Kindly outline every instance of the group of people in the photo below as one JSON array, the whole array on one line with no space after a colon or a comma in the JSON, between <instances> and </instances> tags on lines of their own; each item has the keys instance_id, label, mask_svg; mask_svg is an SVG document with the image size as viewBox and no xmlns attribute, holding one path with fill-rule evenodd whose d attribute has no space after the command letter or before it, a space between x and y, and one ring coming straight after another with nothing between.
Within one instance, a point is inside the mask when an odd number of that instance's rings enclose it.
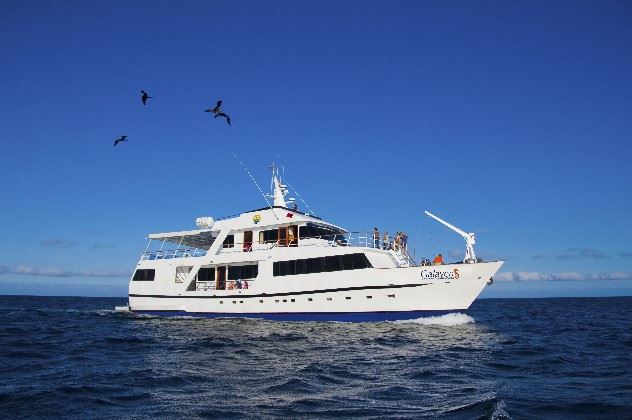
<instances>
[{"instance_id":1,"label":"group of people","mask_svg":"<svg viewBox=\"0 0 632 420\"><path fill-rule=\"evenodd\" d=\"M407 251L407 244L408 236L406 232L398 232L393 239L389 241L389 236L388 232L384 232L380 243L380 233L377 227L374 227L373 234L373 248L387 250L399 251L401 249ZM421 265L444 265L442 254L438 254L433 260L432 263L426 259L422 259Z\"/></svg>"},{"instance_id":2,"label":"group of people","mask_svg":"<svg viewBox=\"0 0 632 420\"><path fill-rule=\"evenodd\" d=\"M438 265L442 265L444 264L443 257L441 253L440 253L433 259L432 263L429 259L425 258L422 258L420 264L422 266Z\"/></svg>"},{"instance_id":3,"label":"group of people","mask_svg":"<svg viewBox=\"0 0 632 420\"><path fill-rule=\"evenodd\" d=\"M248 281L243 280L238 280L234 281L229 281L227 285L227 289L229 290L240 289L248 289L249 287Z\"/></svg>"},{"instance_id":4,"label":"group of people","mask_svg":"<svg viewBox=\"0 0 632 420\"><path fill-rule=\"evenodd\" d=\"M380 244L380 233L377 227L374 227L373 236L373 247L378 249L399 251L400 249L407 250L407 244L408 236L406 232L397 232L393 239L389 241L389 234L385 231L382 236L382 241Z\"/></svg>"}]
</instances>

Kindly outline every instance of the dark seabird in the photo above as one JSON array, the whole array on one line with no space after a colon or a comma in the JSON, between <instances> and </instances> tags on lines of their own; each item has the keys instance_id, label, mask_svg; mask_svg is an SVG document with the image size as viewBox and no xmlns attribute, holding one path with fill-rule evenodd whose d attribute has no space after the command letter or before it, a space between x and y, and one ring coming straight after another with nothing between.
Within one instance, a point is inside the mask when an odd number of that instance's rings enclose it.
<instances>
[{"instance_id":1,"label":"dark seabird","mask_svg":"<svg viewBox=\"0 0 632 420\"><path fill-rule=\"evenodd\" d=\"M215 114L213 118L222 117L226 118L228 124L231 125L230 118L230 117L221 110L222 100L218 100L215 107L204 110L204 112L207 112Z\"/></svg>"},{"instance_id":2,"label":"dark seabird","mask_svg":"<svg viewBox=\"0 0 632 420\"><path fill-rule=\"evenodd\" d=\"M114 145L115 147L119 142L128 141L127 139L127 135L122 135L121 137L115 140Z\"/></svg>"},{"instance_id":3,"label":"dark seabird","mask_svg":"<svg viewBox=\"0 0 632 420\"><path fill-rule=\"evenodd\" d=\"M215 107L213 108L206 109L205 112L208 112L216 114L222 111L221 110L220 108L222 103L222 100L218 100Z\"/></svg>"},{"instance_id":4,"label":"dark seabird","mask_svg":"<svg viewBox=\"0 0 632 420\"><path fill-rule=\"evenodd\" d=\"M226 120L229 126L231 125L231 120L229 116L223 112L219 112L215 114L214 118L221 117L227 118L226 119Z\"/></svg>"},{"instance_id":5,"label":"dark seabird","mask_svg":"<svg viewBox=\"0 0 632 420\"><path fill-rule=\"evenodd\" d=\"M143 90L141 90L142 95L141 98L143 105L147 105L146 104L147 99L152 98L152 97L148 95L148 93Z\"/></svg>"}]
</instances>

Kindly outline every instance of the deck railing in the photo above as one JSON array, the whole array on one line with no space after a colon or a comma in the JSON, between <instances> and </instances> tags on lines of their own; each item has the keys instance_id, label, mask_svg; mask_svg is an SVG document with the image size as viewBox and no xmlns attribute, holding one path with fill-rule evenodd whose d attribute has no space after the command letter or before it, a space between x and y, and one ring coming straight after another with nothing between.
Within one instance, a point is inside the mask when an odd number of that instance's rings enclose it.
<instances>
[{"instance_id":1,"label":"deck railing","mask_svg":"<svg viewBox=\"0 0 632 420\"><path fill-rule=\"evenodd\" d=\"M146 251L142 254L141 260L151 260L170 259L179 258L194 257L198 257L206 255L207 250L197 249L198 248L190 249L180 248L182 249L168 250Z\"/></svg>"}]
</instances>

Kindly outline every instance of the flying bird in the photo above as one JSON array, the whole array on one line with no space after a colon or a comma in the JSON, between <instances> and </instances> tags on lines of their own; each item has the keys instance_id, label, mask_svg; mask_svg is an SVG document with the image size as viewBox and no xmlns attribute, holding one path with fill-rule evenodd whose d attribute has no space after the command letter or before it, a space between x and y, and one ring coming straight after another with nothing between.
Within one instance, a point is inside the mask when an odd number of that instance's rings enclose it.
<instances>
[{"instance_id":1,"label":"flying bird","mask_svg":"<svg viewBox=\"0 0 632 420\"><path fill-rule=\"evenodd\" d=\"M115 147L119 142L128 141L127 139L127 135L122 135L121 137L115 140L114 145Z\"/></svg>"},{"instance_id":2,"label":"flying bird","mask_svg":"<svg viewBox=\"0 0 632 420\"><path fill-rule=\"evenodd\" d=\"M221 117L226 118L226 120L229 126L231 125L231 120L229 116L221 110L222 100L218 100L215 107L213 108L209 108L203 111L206 112L212 113L214 114L214 118Z\"/></svg>"},{"instance_id":3,"label":"flying bird","mask_svg":"<svg viewBox=\"0 0 632 420\"><path fill-rule=\"evenodd\" d=\"M231 126L231 120L229 116L223 112L217 112L219 113L215 114L214 118L221 117L227 118L226 119L226 120L229 126Z\"/></svg>"},{"instance_id":4,"label":"flying bird","mask_svg":"<svg viewBox=\"0 0 632 420\"><path fill-rule=\"evenodd\" d=\"M148 95L148 93L143 90L141 90L142 96L141 94L141 98L143 105L146 105L147 99L152 98L152 97Z\"/></svg>"}]
</instances>

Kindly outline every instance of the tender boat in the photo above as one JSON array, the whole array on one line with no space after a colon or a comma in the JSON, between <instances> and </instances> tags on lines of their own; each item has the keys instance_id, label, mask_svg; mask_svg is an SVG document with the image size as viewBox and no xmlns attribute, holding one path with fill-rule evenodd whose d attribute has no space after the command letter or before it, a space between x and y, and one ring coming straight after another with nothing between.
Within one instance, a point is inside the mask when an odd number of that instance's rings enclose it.
<instances>
[{"instance_id":1,"label":"tender boat","mask_svg":"<svg viewBox=\"0 0 632 420\"><path fill-rule=\"evenodd\" d=\"M149 234L147 247L141 256L129 284L129 305L116 309L143 314L213 317L239 317L307 321L375 321L410 319L467 310L502 265L503 261L483 262L474 255L474 236L455 227L428 212L425 213L461 235L467 240L464 261L440 265L416 264L408 254L405 243L385 244L370 233L354 233L321 219L310 212L299 211L293 199L285 200L289 190L282 182L278 169L272 165L272 185L269 206L225 218L200 217L196 220L197 230Z\"/></svg>"}]
</instances>

